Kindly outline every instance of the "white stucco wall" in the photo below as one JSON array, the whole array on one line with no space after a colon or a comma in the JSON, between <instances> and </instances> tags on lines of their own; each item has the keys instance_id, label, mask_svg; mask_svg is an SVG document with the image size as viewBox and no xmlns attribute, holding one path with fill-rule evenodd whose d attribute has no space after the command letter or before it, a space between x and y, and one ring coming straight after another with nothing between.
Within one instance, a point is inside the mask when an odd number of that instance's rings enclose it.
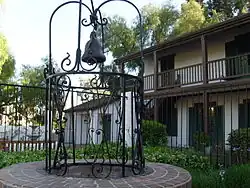
<instances>
[{"instance_id":1,"label":"white stucco wall","mask_svg":"<svg viewBox=\"0 0 250 188\"><path fill-rule=\"evenodd\" d=\"M219 105L225 106L224 107L224 119L223 117L224 123L224 138L226 142L228 138L228 134L233 130L238 129L238 121L239 123L238 116L238 104L243 102L244 99L250 98L250 95L247 96L246 92L235 92L237 93L219 94L210 96L209 99L210 102L216 102L218 106ZM191 106L192 108L194 103L202 103L203 101L202 97L190 97L186 98L182 98L182 100L177 101L178 115L178 120L177 118L178 126L178 130L177 137L170 137L169 138L169 145L170 143L174 146L180 146L184 147L189 145L189 125L189 113L189 109ZM171 138L172 138L172 144L171 142Z\"/></svg>"},{"instance_id":2,"label":"white stucco wall","mask_svg":"<svg viewBox=\"0 0 250 188\"><path fill-rule=\"evenodd\" d=\"M152 55L148 55L144 57L144 67L145 65L144 70L145 70L144 72L144 76L152 74L154 74L154 66L153 53Z\"/></svg>"},{"instance_id":3,"label":"white stucco wall","mask_svg":"<svg viewBox=\"0 0 250 188\"><path fill-rule=\"evenodd\" d=\"M74 112L75 142L76 145L82 145L86 144L90 142L90 136L87 137L88 132L91 133L92 138L94 143L97 144L101 143L102 139L102 135L97 135L96 133L92 133L88 130L91 129L95 130L102 129L102 125L100 122L100 114L103 109L97 109L90 112L91 120L89 124L83 121L89 119L86 112ZM127 92L125 99L125 137L127 146L131 146L132 142L132 137L133 131L136 127L135 108L135 103L134 98L131 94L131 92ZM111 114L111 141L115 143L118 139L119 124L116 123L116 120L121 120L118 114L119 104L119 100L117 102L110 104L105 112L107 114ZM65 131L65 143L72 143L72 122L73 120L70 112L66 114L68 119ZM123 103L121 98L121 110ZM131 110L133 104L133 111Z\"/></svg>"},{"instance_id":4,"label":"white stucco wall","mask_svg":"<svg viewBox=\"0 0 250 188\"><path fill-rule=\"evenodd\" d=\"M178 73L181 77L181 83L189 85L190 82L202 82L203 75L203 71L202 66L186 67L191 65L202 64L202 57L201 44L199 40L182 45L178 47L165 50L167 56L171 51L171 54L175 54L175 69L188 67L184 69L175 71L175 77L177 77ZM207 45L208 61L212 61L220 59L225 58L225 43L234 40L235 36L246 33L250 31L250 23L241 28L237 28L226 31L228 32L221 33L211 36L207 40ZM210 82L223 81L223 76L225 76L225 64L222 62L210 62L208 65L208 79L217 79ZM144 61L145 65L145 75L153 74L154 66L153 58L153 54L146 56ZM161 80L158 81L161 82Z\"/></svg>"},{"instance_id":5,"label":"white stucco wall","mask_svg":"<svg viewBox=\"0 0 250 188\"><path fill-rule=\"evenodd\" d=\"M125 133L125 138L127 146L131 146L132 144L132 135L134 134L136 136L134 133L134 129L136 128L137 124L135 113L135 101L134 97L131 92L126 92L126 97L125 104L126 108L125 109L125 124L126 128ZM134 141L135 141L136 137L134 137Z\"/></svg>"},{"instance_id":6,"label":"white stucco wall","mask_svg":"<svg viewBox=\"0 0 250 188\"><path fill-rule=\"evenodd\" d=\"M175 62L174 69L185 68L180 70L175 71L175 78L177 78L178 73L181 77L181 84L187 84L191 82L202 82L203 76L203 69L201 65L200 66L186 67L188 66L200 64L202 63L202 59L201 44L199 42L195 42L176 48ZM208 61L211 61L223 58L225 58L225 45L226 39L222 38L222 39L211 40L207 42L208 57ZM208 74L209 79L223 75L225 75L225 66L221 63L210 63L208 66L209 73ZM153 55L151 56L147 56L144 61L145 65L145 75L149 75L154 73L154 68ZM161 82L160 78L158 82Z\"/></svg>"},{"instance_id":7,"label":"white stucco wall","mask_svg":"<svg viewBox=\"0 0 250 188\"><path fill-rule=\"evenodd\" d=\"M98 136L96 133L93 133L89 130L92 129L95 131L99 129L102 129L102 125L100 122L101 118L100 115L103 111L102 107L101 109L96 109L92 111L89 111L89 112L91 119L89 124L87 112L75 112L74 115L74 124L75 130L74 128L75 136L75 144L78 145L83 145L92 141L96 144L100 143L102 140L102 134ZM104 114L110 114L111 116L111 141L115 141L117 140L117 136L118 124L117 126L116 121L118 118L118 114L116 109L117 103L117 102L109 105L106 110ZM66 114L66 115L68 119L65 132L65 142L68 143L72 143L72 121L73 121L71 113L70 112Z\"/></svg>"}]
</instances>

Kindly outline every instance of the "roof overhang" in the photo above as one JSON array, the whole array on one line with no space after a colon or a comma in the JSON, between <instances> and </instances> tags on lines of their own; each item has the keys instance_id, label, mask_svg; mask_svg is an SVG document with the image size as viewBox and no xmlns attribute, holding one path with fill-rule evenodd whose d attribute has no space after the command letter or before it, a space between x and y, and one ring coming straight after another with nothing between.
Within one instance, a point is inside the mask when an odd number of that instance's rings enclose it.
<instances>
[{"instance_id":1,"label":"roof overhang","mask_svg":"<svg viewBox=\"0 0 250 188\"><path fill-rule=\"evenodd\" d=\"M230 29L238 27L245 24L250 23L250 13L248 13L241 16L236 17L220 23L214 24L205 28L199 30L194 32L184 34L178 37L173 38L165 41L154 46L147 48L143 50L143 56L151 54L155 51L159 51L165 49L175 47L180 45L185 44L194 40L196 40L202 36L207 36L213 34ZM140 58L140 52L136 52L117 59L114 61L118 64L127 62L136 59Z\"/></svg>"}]
</instances>

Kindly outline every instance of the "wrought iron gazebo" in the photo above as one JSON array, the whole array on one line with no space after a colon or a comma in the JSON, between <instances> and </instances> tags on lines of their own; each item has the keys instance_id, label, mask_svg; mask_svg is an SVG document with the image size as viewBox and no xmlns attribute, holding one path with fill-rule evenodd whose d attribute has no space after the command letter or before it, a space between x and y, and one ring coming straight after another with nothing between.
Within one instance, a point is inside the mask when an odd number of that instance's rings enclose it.
<instances>
[{"instance_id":1,"label":"wrought iron gazebo","mask_svg":"<svg viewBox=\"0 0 250 188\"><path fill-rule=\"evenodd\" d=\"M46 113L45 117L46 127L46 159L45 168L48 173L55 173L61 176L66 175L71 167L81 167L82 173L86 173L86 177L106 177L115 176L123 177L131 174L136 175L143 174L145 167L145 162L143 154L142 132L143 104L143 77L144 67L143 60L141 14L137 7L131 2L127 0L106 0L95 8L92 0L90 7L80 0L78 1L69 1L62 4L55 9L50 18L49 25L49 63L45 69L46 87ZM122 3L127 3L134 7L138 13L140 21L140 46L141 54L139 66L140 72L139 77L124 73L124 64L120 67L120 71L116 72L110 71L108 72L103 69L106 59L104 51L104 27L108 24L108 19L102 17L101 8L108 3L115 1ZM78 42L75 60L70 59L70 53L62 60L59 73L56 71L52 61L52 20L57 11L63 7L71 4L75 4L79 5L78 22ZM90 35L90 39L86 44L84 54L81 48L81 27L92 27L92 31ZM91 78L89 85L79 87L71 81L71 75L85 75ZM82 104L77 106L73 106L74 92L81 96ZM54 129L59 141L58 142L55 150L53 150L52 141L52 133ZM76 122L77 113L81 113L82 117L84 116L84 123L78 124ZM89 20L81 17L83 10L88 11L90 15ZM71 100L72 108L67 110L65 106L67 100ZM97 113L99 120L95 120ZM107 114L109 114L109 118L107 121ZM101 36L96 35L101 32ZM80 109L81 105L85 107ZM109 130L106 128L109 124Z\"/></svg>"}]
</instances>

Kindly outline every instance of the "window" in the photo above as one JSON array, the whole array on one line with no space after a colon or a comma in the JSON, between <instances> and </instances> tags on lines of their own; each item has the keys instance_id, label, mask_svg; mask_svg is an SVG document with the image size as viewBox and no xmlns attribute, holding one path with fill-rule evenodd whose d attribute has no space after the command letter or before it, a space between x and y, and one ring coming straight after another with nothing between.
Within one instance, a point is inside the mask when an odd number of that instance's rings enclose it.
<instances>
[{"instance_id":1,"label":"window","mask_svg":"<svg viewBox=\"0 0 250 188\"><path fill-rule=\"evenodd\" d=\"M208 132L210 136L211 134L211 139L212 143L214 143L218 144L222 142L223 142L224 136L224 106L218 106L215 102L211 102L209 103L208 114ZM193 105L195 106L191 108L189 108L189 142L192 146L195 142L194 135L198 132L202 133L205 129L204 128L204 121L203 117L204 113L203 111L204 107L203 108L203 103L198 103Z\"/></svg>"},{"instance_id":2,"label":"window","mask_svg":"<svg viewBox=\"0 0 250 188\"><path fill-rule=\"evenodd\" d=\"M226 58L227 58L225 62L226 68L226 76L231 77L229 76L240 75L250 72L250 59L249 55L242 56L238 57L239 55L242 55L250 52L250 47L248 42L250 38L250 33L246 33L246 34L236 36L235 39L235 40L225 43L225 52ZM234 57L232 58L228 58L230 57ZM236 57L233 56L238 56Z\"/></svg>"},{"instance_id":3,"label":"window","mask_svg":"<svg viewBox=\"0 0 250 188\"><path fill-rule=\"evenodd\" d=\"M158 112L159 112L158 116L159 118L159 122L166 125L167 132L168 136L177 136L177 112L176 103L176 99L171 98L168 98L164 99L160 100L162 101L158 101L159 107Z\"/></svg>"},{"instance_id":4,"label":"window","mask_svg":"<svg viewBox=\"0 0 250 188\"><path fill-rule=\"evenodd\" d=\"M239 128L250 128L250 100L243 100L243 104L239 104L238 112L239 122L238 121L239 125Z\"/></svg>"}]
</instances>

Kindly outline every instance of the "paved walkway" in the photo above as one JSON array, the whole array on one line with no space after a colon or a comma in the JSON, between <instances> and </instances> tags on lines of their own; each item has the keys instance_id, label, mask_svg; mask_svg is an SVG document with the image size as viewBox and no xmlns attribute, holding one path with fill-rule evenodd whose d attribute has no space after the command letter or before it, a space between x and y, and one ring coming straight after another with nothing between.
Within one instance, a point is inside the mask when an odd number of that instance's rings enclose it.
<instances>
[{"instance_id":1,"label":"paved walkway","mask_svg":"<svg viewBox=\"0 0 250 188\"><path fill-rule=\"evenodd\" d=\"M43 168L44 164L43 162L32 162L30 163L26 163L13 165L9 167L0 170L0 188L65 188L161 188L165 187L186 188L191 188L191 177L189 173L185 170L181 168L170 165L164 164L156 164L152 163L146 165L154 170L151 173L145 176L129 177L118 179L105 179L83 178L61 177L50 175L46 173L42 173L39 169Z\"/></svg>"}]
</instances>

